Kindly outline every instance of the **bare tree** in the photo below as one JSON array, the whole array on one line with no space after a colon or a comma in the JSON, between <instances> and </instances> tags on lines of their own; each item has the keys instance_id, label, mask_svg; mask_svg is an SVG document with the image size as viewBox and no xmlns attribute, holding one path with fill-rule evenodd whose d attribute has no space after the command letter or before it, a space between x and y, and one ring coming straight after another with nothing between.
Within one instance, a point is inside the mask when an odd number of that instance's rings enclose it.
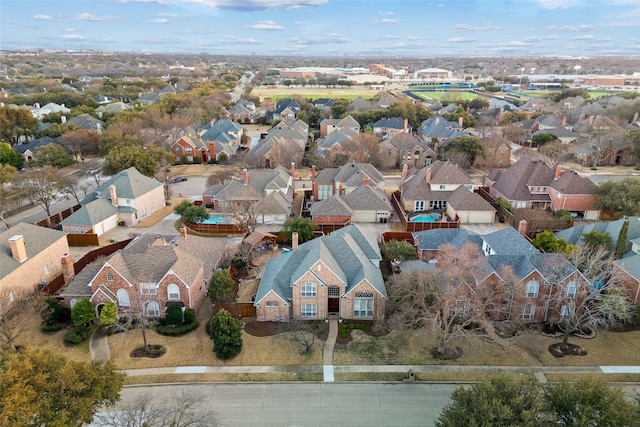
<instances>
[{"instance_id":1,"label":"bare tree","mask_svg":"<svg viewBox=\"0 0 640 427\"><path fill-rule=\"evenodd\" d=\"M50 167L46 166L42 168L31 168L20 175L21 179L16 183L24 192L30 200L39 205L45 210L48 220L51 215L51 206L59 200L67 199L68 195L64 191L65 187L64 182L58 171Z\"/></svg>"},{"instance_id":2,"label":"bare tree","mask_svg":"<svg viewBox=\"0 0 640 427\"><path fill-rule=\"evenodd\" d=\"M301 345L303 347L302 354L309 354L313 351L313 347L315 342L315 335L309 323L302 321L292 321L282 325L280 331L286 339Z\"/></svg>"},{"instance_id":3,"label":"bare tree","mask_svg":"<svg viewBox=\"0 0 640 427\"><path fill-rule=\"evenodd\" d=\"M628 317L630 310L630 303L622 288L622 279L619 270L613 268L614 259L611 253L602 247L591 248L586 245L581 244L576 246L567 256L568 261L563 257L558 257L558 261L553 263L549 267L556 282L549 292L548 308L550 313L555 313L558 325L563 332L561 348L566 351L570 334L586 326L608 328L613 327L621 323ZM567 274L575 264L581 274Z\"/></svg>"},{"instance_id":4,"label":"bare tree","mask_svg":"<svg viewBox=\"0 0 640 427\"><path fill-rule=\"evenodd\" d=\"M207 176L206 183L206 187L210 187L214 185L219 185L224 184L231 179L234 175L234 170L227 168L217 168L214 172Z\"/></svg>"},{"instance_id":5,"label":"bare tree","mask_svg":"<svg viewBox=\"0 0 640 427\"><path fill-rule=\"evenodd\" d=\"M217 427L221 425L214 410L209 405L209 400L204 396L196 396L186 391L176 393L169 399L163 398L158 395L152 396L144 396L134 400L125 402L119 402L116 408L107 412L102 412L95 415L94 421L105 427Z\"/></svg>"},{"instance_id":6,"label":"bare tree","mask_svg":"<svg viewBox=\"0 0 640 427\"><path fill-rule=\"evenodd\" d=\"M502 127L502 136L509 141L519 143L521 142L525 135L525 131L520 127L512 125L507 125Z\"/></svg>"},{"instance_id":7,"label":"bare tree","mask_svg":"<svg viewBox=\"0 0 640 427\"><path fill-rule=\"evenodd\" d=\"M592 132L589 138L589 142L591 150L592 163L592 167L595 168L604 160L603 155L610 146L612 141L619 134L615 130L604 128L595 128Z\"/></svg>"},{"instance_id":8,"label":"bare tree","mask_svg":"<svg viewBox=\"0 0 640 427\"><path fill-rule=\"evenodd\" d=\"M81 159L83 162L87 154L96 153L98 148L99 137L96 133L85 130L74 130L63 134L60 138L60 144L68 150L72 154L77 164Z\"/></svg>"},{"instance_id":9,"label":"bare tree","mask_svg":"<svg viewBox=\"0 0 640 427\"><path fill-rule=\"evenodd\" d=\"M571 158L571 154L568 150L568 146L560 142L556 141L542 146L537 150L541 154L541 158L552 168L555 169L559 165L565 162Z\"/></svg>"},{"instance_id":10,"label":"bare tree","mask_svg":"<svg viewBox=\"0 0 640 427\"><path fill-rule=\"evenodd\" d=\"M15 288L2 287L0 290L0 347L12 351L16 351L16 341L19 337L31 324L31 319L41 311L43 307L43 297L42 293L38 291Z\"/></svg>"}]
</instances>

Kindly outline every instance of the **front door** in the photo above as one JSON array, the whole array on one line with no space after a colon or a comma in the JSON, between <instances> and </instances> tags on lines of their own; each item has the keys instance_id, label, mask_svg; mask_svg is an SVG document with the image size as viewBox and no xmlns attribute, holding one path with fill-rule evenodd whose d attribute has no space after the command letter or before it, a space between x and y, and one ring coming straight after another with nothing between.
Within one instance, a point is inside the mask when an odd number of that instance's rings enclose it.
<instances>
[{"instance_id":1,"label":"front door","mask_svg":"<svg viewBox=\"0 0 640 427\"><path fill-rule=\"evenodd\" d=\"M339 298L328 298L328 312L331 313L339 313Z\"/></svg>"}]
</instances>

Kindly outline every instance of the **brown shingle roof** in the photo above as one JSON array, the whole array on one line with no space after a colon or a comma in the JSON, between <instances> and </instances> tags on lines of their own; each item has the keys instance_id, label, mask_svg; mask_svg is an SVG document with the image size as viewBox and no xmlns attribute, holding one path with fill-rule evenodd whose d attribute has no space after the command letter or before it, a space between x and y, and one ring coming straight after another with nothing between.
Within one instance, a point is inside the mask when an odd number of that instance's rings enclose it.
<instances>
[{"instance_id":1,"label":"brown shingle roof","mask_svg":"<svg viewBox=\"0 0 640 427\"><path fill-rule=\"evenodd\" d=\"M592 181L585 177L581 177L575 170L563 171L559 178L552 180L551 187L559 192L565 194L592 194L594 185Z\"/></svg>"}]
</instances>

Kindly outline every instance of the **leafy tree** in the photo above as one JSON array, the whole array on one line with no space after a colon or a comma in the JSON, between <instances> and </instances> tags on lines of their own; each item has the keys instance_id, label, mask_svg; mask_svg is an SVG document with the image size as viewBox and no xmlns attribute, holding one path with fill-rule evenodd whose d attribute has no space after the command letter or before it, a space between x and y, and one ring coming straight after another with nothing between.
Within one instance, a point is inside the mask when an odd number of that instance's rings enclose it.
<instances>
[{"instance_id":1,"label":"leafy tree","mask_svg":"<svg viewBox=\"0 0 640 427\"><path fill-rule=\"evenodd\" d=\"M384 245L384 253L386 257L392 261L395 260L403 261L404 260L412 260L417 258L415 247L411 244L405 241L391 240Z\"/></svg>"},{"instance_id":2,"label":"leafy tree","mask_svg":"<svg viewBox=\"0 0 640 427\"><path fill-rule=\"evenodd\" d=\"M527 112L514 111L512 112L505 112L502 116L499 121L499 125L503 126L526 120L527 118Z\"/></svg>"},{"instance_id":3,"label":"leafy tree","mask_svg":"<svg viewBox=\"0 0 640 427\"><path fill-rule=\"evenodd\" d=\"M118 372L111 362L89 364L84 362L70 361L62 356L45 351L27 349L17 353L5 353L0 360L0 418L0 426L38 426L57 427L80 426L90 422L99 408L117 403L124 380L124 374Z\"/></svg>"},{"instance_id":4,"label":"leafy tree","mask_svg":"<svg viewBox=\"0 0 640 427\"><path fill-rule=\"evenodd\" d=\"M33 157L35 163L39 166L52 166L58 168L65 167L75 162L74 160L62 146L54 143L51 143L36 149Z\"/></svg>"},{"instance_id":5,"label":"leafy tree","mask_svg":"<svg viewBox=\"0 0 640 427\"><path fill-rule=\"evenodd\" d=\"M581 234L581 241L587 246L593 249L600 247L610 251L612 244L612 237L608 233L599 231L598 230L594 230L589 232Z\"/></svg>"},{"instance_id":6,"label":"leafy tree","mask_svg":"<svg viewBox=\"0 0 640 427\"><path fill-rule=\"evenodd\" d=\"M546 416L552 420L554 425L569 427L596 426L601 427L640 426L640 419L638 415L640 406L627 400L625 393L622 389L608 386L605 382L590 378L585 378L573 383L564 380L558 383L548 383L543 389Z\"/></svg>"},{"instance_id":7,"label":"leafy tree","mask_svg":"<svg viewBox=\"0 0 640 427\"><path fill-rule=\"evenodd\" d=\"M624 138L626 142L630 147L636 159L636 166L640 168L640 128L632 127L625 133Z\"/></svg>"},{"instance_id":8,"label":"leafy tree","mask_svg":"<svg viewBox=\"0 0 640 427\"><path fill-rule=\"evenodd\" d=\"M344 117L346 114L348 110L349 106L350 103L348 99L342 98L341 99L335 100L335 101L330 108L332 113L333 117L340 118Z\"/></svg>"},{"instance_id":9,"label":"leafy tree","mask_svg":"<svg viewBox=\"0 0 640 427\"><path fill-rule=\"evenodd\" d=\"M6 105L4 106L0 106L0 139L9 141L13 145L19 142L21 137L27 137L35 134L39 123L33 116L29 110L25 108L14 108Z\"/></svg>"},{"instance_id":10,"label":"leafy tree","mask_svg":"<svg viewBox=\"0 0 640 427\"><path fill-rule=\"evenodd\" d=\"M12 149L12 147L8 144L0 141L0 164L5 165L9 165L19 169L22 165L22 158L18 152Z\"/></svg>"},{"instance_id":11,"label":"leafy tree","mask_svg":"<svg viewBox=\"0 0 640 427\"><path fill-rule=\"evenodd\" d=\"M556 135L550 132L539 132L532 136L532 141L540 146L542 146L554 141L558 139Z\"/></svg>"},{"instance_id":12,"label":"leafy tree","mask_svg":"<svg viewBox=\"0 0 640 427\"><path fill-rule=\"evenodd\" d=\"M194 223L201 222L207 219L210 216L206 207L201 205L200 206L192 205L185 209L182 215L182 220L187 223Z\"/></svg>"},{"instance_id":13,"label":"leafy tree","mask_svg":"<svg viewBox=\"0 0 640 427\"><path fill-rule=\"evenodd\" d=\"M51 324L67 322L71 319L71 314L69 309L65 307L62 307L59 300L53 297L47 297L44 301L44 307L41 312L41 316L44 322L48 324Z\"/></svg>"},{"instance_id":14,"label":"leafy tree","mask_svg":"<svg viewBox=\"0 0 640 427\"><path fill-rule=\"evenodd\" d=\"M72 322L76 325L80 325L87 324L91 322L95 319L95 309L89 299L85 297L77 301L71 311Z\"/></svg>"},{"instance_id":15,"label":"leafy tree","mask_svg":"<svg viewBox=\"0 0 640 427\"><path fill-rule=\"evenodd\" d=\"M618 236L614 253L616 259L621 259L624 255L626 250L628 238L628 232L630 223L628 219L624 221Z\"/></svg>"},{"instance_id":16,"label":"leafy tree","mask_svg":"<svg viewBox=\"0 0 640 427\"><path fill-rule=\"evenodd\" d=\"M314 230L316 229L316 225L312 222L310 218L299 217L295 219L284 224L283 233L290 242L291 242L293 233L296 232L298 233L298 238L300 243L310 240L313 235Z\"/></svg>"},{"instance_id":17,"label":"leafy tree","mask_svg":"<svg viewBox=\"0 0 640 427\"><path fill-rule=\"evenodd\" d=\"M447 157L451 156L455 153L463 154L468 161L469 166L473 164L476 158L484 154L485 150L484 144L479 138L472 136L460 136L455 138L448 140L444 146L444 152Z\"/></svg>"},{"instance_id":18,"label":"leafy tree","mask_svg":"<svg viewBox=\"0 0 640 427\"><path fill-rule=\"evenodd\" d=\"M590 93L586 89L578 88L570 89L563 90L555 95L551 96L551 100L557 103L567 98L574 97L581 97L587 100L591 98Z\"/></svg>"},{"instance_id":19,"label":"leafy tree","mask_svg":"<svg viewBox=\"0 0 640 427\"><path fill-rule=\"evenodd\" d=\"M103 306L101 311L99 320L101 325L110 325L114 324L117 320L117 309L116 304L110 301Z\"/></svg>"},{"instance_id":20,"label":"leafy tree","mask_svg":"<svg viewBox=\"0 0 640 427\"><path fill-rule=\"evenodd\" d=\"M571 249L571 245L567 244L564 239L555 237L553 233L549 231L544 231L536 234L535 238L531 240L531 244L537 248L542 249L546 253L563 253Z\"/></svg>"},{"instance_id":21,"label":"leafy tree","mask_svg":"<svg viewBox=\"0 0 640 427\"><path fill-rule=\"evenodd\" d=\"M540 391L540 384L534 379L527 376L516 381L500 376L489 380L473 384L470 388L458 387L453 393L451 397L452 402L444 407L435 423L435 427L462 427L473 426L482 427L505 426L536 427L542 425L547 421L547 417L541 417L544 405Z\"/></svg>"},{"instance_id":22,"label":"leafy tree","mask_svg":"<svg viewBox=\"0 0 640 427\"><path fill-rule=\"evenodd\" d=\"M234 282L229 269L223 269L214 272L209 285L209 297L214 304L219 303L234 302L236 299L236 295L234 291Z\"/></svg>"},{"instance_id":23,"label":"leafy tree","mask_svg":"<svg viewBox=\"0 0 640 427\"><path fill-rule=\"evenodd\" d=\"M636 427L640 425L638 414L640 410L640 402L634 403L627 399L622 389L608 386L605 382L590 378L582 379L572 384L564 380L557 383L549 383L543 386L531 378L523 378L515 380L502 376L477 383L468 388L460 387L452 393L452 402L443 409L435 423L436 427L461 427L471 426L482 427L505 426L555 426L576 427L580 426L619 427Z\"/></svg>"},{"instance_id":24,"label":"leafy tree","mask_svg":"<svg viewBox=\"0 0 640 427\"><path fill-rule=\"evenodd\" d=\"M134 167L142 174L151 177L157 172L158 166L153 156L146 150L143 147L126 144L120 144L113 147L105 156L103 167L104 172L109 175L113 175L123 170Z\"/></svg>"},{"instance_id":25,"label":"leafy tree","mask_svg":"<svg viewBox=\"0 0 640 427\"><path fill-rule=\"evenodd\" d=\"M478 121L476 117L468 113L461 108L457 108L459 109L454 113L449 114L445 114L444 117L448 120L454 122L458 122L461 117L463 120L462 127L465 128L474 127Z\"/></svg>"},{"instance_id":26,"label":"leafy tree","mask_svg":"<svg viewBox=\"0 0 640 427\"><path fill-rule=\"evenodd\" d=\"M228 311L222 309L212 318L208 325L208 329L210 337L214 342L214 351L219 359L228 359L233 357L240 353L243 344L242 335L242 327L239 321L232 316Z\"/></svg>"},{"instance_id":27,"label":"leafy tree","mask_svg":"<svg viewBox=\"0 0 640 427\"><path fill-rule=\"evenodd\" d=\"M621 181L609 181L601 183L594 188L595 200L594 206L599 209L613 213L616 218L620 218L624 216L635 216L640 215L640 178L628 177Z\"/></svg>"},{"instance_id":28,"label":"leafy tree","mask_svg":"<svg viewBox=\"0 0 640 427\"><path fill-rule=\"evenodd\" d=\"M192 206L194 206L192 202L188 200L182 200L179 204L174 207L174 212L182 216L187 209Z\"/></svg>"}]
</instances>

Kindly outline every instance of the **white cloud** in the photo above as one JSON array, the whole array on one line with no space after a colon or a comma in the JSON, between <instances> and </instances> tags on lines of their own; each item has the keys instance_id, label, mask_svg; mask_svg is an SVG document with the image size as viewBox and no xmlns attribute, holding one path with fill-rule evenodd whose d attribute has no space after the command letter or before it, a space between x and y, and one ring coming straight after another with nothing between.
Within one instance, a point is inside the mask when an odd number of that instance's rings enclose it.
<instances>
[{"instance_id":1,"label":"white cloud","mask_svg":"<svg viewBox=\"0 0 640 427\"><path fill-rule=\"evenodd\" d=\"M390 16L395 15L395 13L391 11L379 11L378 13L381 15L385 15Z\"/></svg>"},{"instance_id":2,"label":"white cloud","mask_svg":"<svg viewBox=\"0 0 640 427\"><path fill-rule=\"evenodd\" d=\"M76 29L72 27L68 27L70 28L65 28L64 31L67 32L72 32L76 31Z\"/></svg>"},{"instance_id":3,"label":"white cloud","mask_svg":"<svg viewBox=\"0 0 640 427\"><path fill-rule=\"evenodd\" d=\"M593 40L596 38L592 35L583 35L581 36L577 36L570 39L575 41L579 40Z\"/></svg>"},{"instance_id":4,"label":"white cloud","mask_svg":"<svg viewBox=\"0 0 640 427\"><path fill-rule=\"evenodd\" d=\"M557 26L553 25L549 26L546 27L546 30L552 31L575 32L582 32L589 31L593 29L593 26L588 24L584 24L580 25L571 25Z\"/></svg>"},{"instance_id":5,"label":"white cloud","mask_svg":"<svg viewBox=\"0 0 640 427\"><path fill-rule=\"evenodd\" d=\"M36 14L35 16L34 14L34 19L41 20L53 20L53 17L48 15L40 14Z\"/></svg>"},{"instance_id":6,"label":"white cloud","mask_svg":"<svg viewBox=\"0 0 640 427\"><path fill-rule=\"evenodd\" d=\"M151 20L147 21L150 23L161 24L166 24L169 22L168 19L164 18L158 18L156 19Z\"/></svg>"},{"instance_id":7,"label":"white cloud","mask_svg":"<svg viewBox=\"0 0 640 427\"><path fill-rule=\"evenodd\" d=\"M251 25L247 25L246 28L255 29L255 30L276 31L280 31L285 29L285 28L273 21L269 20L262 20L264 21L259 21L258 23Z\"/></svg>"},{"instance_id":8,"label":"white cloud","mask_svg":"<svg viewBox=\"0 0 640 427\"><path fill-rule=\"evenodd\" d=\"M561 8L562 9L566 9L577 6L580 4L579 0L535 0L542 8L550 10Z\"/></svg>"},{"instance_id":9,"label":"white cloud","mask_svg":"<svg viewBox=\"0 0 640 427\"><path fill-rule=\"evenodd\" d=\"M297 9L309 6L318 6L326 4L329 0L239 0L182 0L185 2L198 4L202 6L213 8L244 10L286 9Z\"/></svg>"},{"instance_id":10,"label":"white cloud","mask_svg":"<svg viewBox=\"0 0 640 427\"><path fill-rule=\"evenodd\" d=\"M373 22L375 23L390 24L394 24L398 23L398 19L384 18L382 19L374 19Z\"/></svg>"},{"instance_id":11,"label":"white cloud","mask_svg":"<svg viewBox=\"0 0 640 427\"><path fill-rule=\"evenodd\" d=\"M523 38L523 42L533 42L541 40L542 39L538 36L531 36L524 39Z\"/></svg>"},{"instance_id":12,"label":"white cloud","mask_svg":"<svg viewBox=\"0 0 640 427\"><path fill-rule=\"evenodd\" d=\"M294 37L289 39L292 43L307 44L319 44L342 43L347 43L348 39L343 35L335 33L320 36L298 37Z\"/></svg>"},{"instance_id":13,"label":"white cloud","mask_svg":"<svg viewBox=\"0 0 640 427\"><path fill-rule=\"evenodd\" d=\"M455 37L447 39L448 42L461 43L467 43L477 41L477 39L475 38L458 37Z\"/></svg>"},{"instance_id":14,"label":"white cloud","mask_svg":"<svg viewBox=\"0 0 640 427\"><path fill-rule=\"evenodd\" d=\"M248 38L243 39L233 35L223 35L219 40L220 43L231 44L260 44L260 42L259 41L254 39Z\"/></svg>"},{"instance_id":15,"label":"white cloud","mask_svg":"<svg viewBox=\"0 0 640 427\"><path fill-rule=\"evenodd\" d=\"M121 17L109 16L101 16L103 17L93 15L89 13L81 13L76 16L75 20L80 21L115 21L122 20L122 18Z\"/></svg>"},{"instance_id":16,"label":"white cloud","mask_svg":"<svg viewBox=\"0 0 640 427\"><path fill-rule=\"evenodd\" d=\"M385 40L397 40L401 38L400 36L396 35L379 35L375 37L376 39Z\"/></svg>"},{"instance_id":17,"label":"white cloud","mask_svg":"<svg viewBox=\"0 0 640 427\"><path fill-rule=\"evenodd\" d=\"M154 3L160 5L169 5L178 3L174 0L117 0L119 4L120 3Z\"/></svg>"},{"instance_id":18,"label":"white cloud","mask_svg":"<svg viewBox=\"0 0 640 427\"><path fill-rule=\"evenodd\" d=\"M559 36L555 35L549 35L541 37L546 40L556 40L560 38Z\"/></svg>"},{"instance_id":19,"label":"white cloud","mask_svg":"<svg viewBox=\"0 0 640 427\"><path fill-rule=\"evenodd\" d=\"M59 37L62 39L67 40L83 40L86 38L82 36L77 34L66 34Z\"/></svg>"},{"instance_id":20,"label":"white cloud","mask_svg":"<svg viewBox=\"0 0 640 427\"><path fill-rule=\"evenodd\" d=\"M633 42L634 43L640 43L640 38L632 37L628 39L630 40L629 41Z\"/></svg>"},{"instance_id":21,"label":"white cloud","mask_svg":"<svg viewBox=\"0 0 640 427\"><path fill-rule=\"evenodd\" d=\"M496 30L500 30L503 28L492 24L483 25L479 26L463 24L459 24L454 26L454 28L459 31L477 31Z\"/></svg>"},{"instance_id":22,"label":"white cloud","mask_svg":"<svg viewBox=\"0 0 640 427\"><path fill-rule=\"evenodd\" d=\"M313 22L309 21L294 21L294 24L297 25L309 25Z\"/></svg>"}]
</instances>

